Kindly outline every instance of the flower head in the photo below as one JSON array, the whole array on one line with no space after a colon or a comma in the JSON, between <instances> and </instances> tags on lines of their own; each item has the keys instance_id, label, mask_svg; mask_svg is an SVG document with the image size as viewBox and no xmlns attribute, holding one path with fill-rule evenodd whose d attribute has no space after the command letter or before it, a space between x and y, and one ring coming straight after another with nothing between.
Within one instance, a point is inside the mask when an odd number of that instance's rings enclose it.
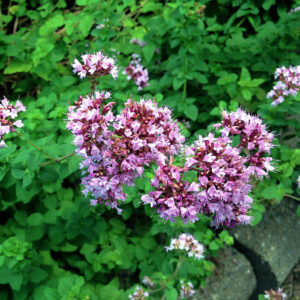
<instances>
[{"instance_id":1,"label":"flower head","mask_svg":"<svg viewBox=\"0 0 300 300\"><path fill-rule=\"evenodd\" d=\"M193 235L186 233L181 233L178 238L175 238L171 239L171 241L170 246L166 247L165 247L167 251L178 250L182 250L186 252L187 252L188 257L192 257L197 259L201 259L205 256L203 256L204 250L204 246L195 239Z\"/></svg>"},{"instance_id":2,"label":"flower head","mask_svg":"<svg viewBox=\"0 0 300 300\"><path fill-rule=\"evenodd\" d=\"M143 288L142 288L138 286L137 286L134 292L132 293L134 294L129 295L129 299L132 300L144 300L149 297L149 293L148 292L143 290Z\"/></svg>"},{"instance_id":3,"label":"flower head","mask_svg":"<svg viewBox=\"0 0 300 300\"><path fill-rule=\"evenodd\" d=\"M265 125L259 117L251 115L243 110L239 109L235 112L227 113L225 110L222 115L223 119L221 123L214 125L217 128L221 128L222 137L233 137L236 135L240 135L240 141L238 146L247 156L248 171L259 178L264 176L268 176L269 171L274 171L275 168L271 165L272 157L268 156L271 150L274 146L273 142L274 138L274 134L268 131Z\"/></svg>"},{"instance_id":4,"label":"flower head","mask_svg":"<svg viewBox=\"0 0 300 300\"><path fill-rule=\"evenodd\" d=\"M252 199L247 195L251 187L249 183L250 179L250 174L245 165L246 159L240 155L240 149L231 146L231 140L227 137L220 137L216 138L212 133L205 137L199 136L198 140L186 150L187 159L185 166L197 170L198 180L200 187L199 200L201 212L207 215L213 215L214 226L223 225L232 226L238 223L250 223L250 217L246 215L252 201Z\"/></svg>"},{"instance_id":5,"label":"flower head","mask_svg":"<svg viewBox=\"0 0 300 300\"><path fill-rule=\"evenodd\" d=\"M290 95L295 96L298 92L300 88L300 66L293 67L291 66L288 68L284 67L277 68L275 72L275 79L277 79L277 81L272 90L267 94L267 98L271 98L273 101L271 105L276 106L283 102L286 97ZM297 8L293 11L295 11L299 8Z\"/></svg>"},{"instance_id":6,"label":"flower head","mask_svg":"<svg viewBox=\"0 0 300 300\"><path fill-rule=\"evenodd\" d=\"M194 289L194 287L192 283L190 282L185 283L185 282L181 280L180 283L181 284L180 291L180 295L181 299L188 298L192 297L196 292Z\"/></svg>"},{"instance_id":7,"label":"flower head","mask_svg":"<svg viewBox=\"0 0 300 300\"><path fill-rule=\"evenodd\" d=\"M78 74L81 78L88 77L95 78L111 74L114 79L116 79L118 75L118 69L114 59L104 55L101 51L91 54L86 54L81 56L83 64L76 59L72 65L74 69L73 72Z\"/></svg>"},{"instance_id":8,"label":"flower head","mask_svg":"<svg viewBox=\"0 0 300 300\"><path fill-rule=\"evenodd\" d=\"M20 128L24 126L21 120L14 120L18 117L18 113L22 111L26 111L26 109L24 105L18 100L15 105L11 104L8 99L5 97L1 100L0 105L0 148L6 147L6 144L4 140L4 135L9 133L10 132L14 132L16 127Z\"/></svg>"},{"instance_id":9,"label":"flower head","mask_svg":"<svg viewBox=\"0 0 300 300\"><path fill-rule=\"evenodd\" d=\"M151 185L155 187L155 191L150 191L148 195L143 195L141 199L144 204L150 204L151 207L157 207L157 211L161 217L167 220L175 221L177 216L186 221L194 222L199 219L197 215L200 211L201 206L199 201L199 195L198 193L200 185L196 183L183 182L182 175L186 172L186 168L181 168L177 166L169 165L165 164L158 167L155 178L151 181Z\"/></svg>"},{"instance_id":10,"label":"flower head","mask_svg":"<svg viewBox=\"0 0 300 300\"><path fill-rule=\"evenodd\" d=\"M127 74L127 79L130 80L134 80L139 90L141 90L145 87L149 85L147 82L149 81L148 72L148 70L146 69L140 64L141 60L137 54L133 54L132 57L133 57L129 65L129 66L124 69L123 74Z\"/></svg>"},{"instance_id":11,"label":"flower head","mask_svg":"<svg viewBox=\"0 0 300 300\"><path fill-rule=\"evenodd\" d=\"M285 294L281 288L278 288L277 291L276 291L272 289L268 290L270 291L265 291L265 295L264 295L266 299L273 300L285 300L287 299L287 295Z\"/></svg>"}]
</instances>

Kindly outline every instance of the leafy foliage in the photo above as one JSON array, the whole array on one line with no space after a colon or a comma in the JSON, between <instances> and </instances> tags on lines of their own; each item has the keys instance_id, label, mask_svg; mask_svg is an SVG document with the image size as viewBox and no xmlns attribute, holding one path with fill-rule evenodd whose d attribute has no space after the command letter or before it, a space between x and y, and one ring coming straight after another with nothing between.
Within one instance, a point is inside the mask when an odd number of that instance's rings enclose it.
<instances>
[{"instance_id":1,"label":"leafy foliage","mask_svg":"<svg viewBox=\"0 0 300 300\"><path fill-rule=\"evenodd\" d=\"M79 158L73 156L55 164L26 142L27 137L52 157L62 157L73 152L72 138L65 128L65 120L68 106L89 90L89 82L77 80L72 74L70 62L82 53L103 50L110 55L116 55L119 65L125 67L131 58L131 53L138 53L149 72L149 85L139 94L154 95L159 104L172 107L174 114L182 123L183 132L192 142L198 134L203 134L208 126L218 120L223 109L236 110L239 105L253 112L259 112L278 135L280 146L272 152L278 163L278 172L259 184L253 193L256 202L253 207L254 224L260 221L265 203L281 201L285 194L292 193L299 172L300 152L297 148L300 135L300 125L297 115L300 109L298 96L273 109L264 96L272 88L274 70L278 66L299 65L299 12L288 14L291 7L296 7L296 2L290 1L221 0L185 1L180 0L160 1L150 0L90 1L84 0L35 1L16 0L1 4L0 39L1 92L13 100L20 97L28 110L23 114L24 126L22 139L11 136L7 148L0 150L1 223L0 228L0 299L127 299L133 284L141 280L145 275L163 280L175 271L175 258L162 247L183 229L190 232L207 247L206 260L196 263L186 260L179 273L180 278L190 278L195 286L204 283L204 278L212 272L213 264L209 258L216 255L219 249L234 242L227 231L213 231L209 226L210 219L204 218L192 225L163 223L149 207L141 206L140 195L151 190L147 174L133 187L126 188L129 195L121 216L102 207L91 208L80 192ZM104 78L99 87L111 90L119 110L130 95L138 93L134 82L127 82L125 75L121 75L117 83L112 78ZM166 294L167 299L175 299L177 282L173 280L169 284ZM143 48L128 42L135 37L147 42Z\"/></svg>"}]
</instances>

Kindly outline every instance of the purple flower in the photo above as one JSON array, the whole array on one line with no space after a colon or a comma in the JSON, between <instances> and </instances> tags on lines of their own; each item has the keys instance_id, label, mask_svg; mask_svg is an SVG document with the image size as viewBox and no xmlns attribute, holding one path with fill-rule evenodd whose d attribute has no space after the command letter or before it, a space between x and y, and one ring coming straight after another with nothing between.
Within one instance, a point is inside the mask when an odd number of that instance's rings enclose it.
<instances>
[{"instance_id":1,"label":"purple flower","mask_svg":"<svg viewBox=\"0 0 300 300\"><path fill-rule=\"evenodd\" d=\"M288 68L284 67L278 68L276 69L275 74L275 79L277 79L278 80L271 91L267 94L267 98L271 98L273 101L271 105L276 106L283 102L286 97L290 95L295 96L299 90L300 88L300 66L293 67L291 66Z\"/></svg>"},{"instance_id":2,"label":"purple flower","mask_svg":"<svg viewBox=\"0 0 300 300\"><path fill-rule=\"evenodd\" d=\"M1 100L0 107L0 148L6 147L7 146L4 140L4 135L9 133L10 132L14 132L16 127L20 128L24 126L21 120L13 120L18 117L18 113L22 111L26 111L26 110L25 106L20 102L22 101L17 100L15 105L10 104L9 100L5 97Z\"/></svg>"},{"instance_id":3,"label":"purple flower","mask_svg":"<svg viewBox=\"0 0 300 300\"><path fill-rule=\"evenodd\" d=\"M269 155L271 150L274 146L273 142L274 138L274 133L269 132L259 117L250 115L240 108L235 112L227 113L225 110L222 114L223 119L221 123L214 125L215 127L220 129L223 137L232 137L236 135L240 135L240 142L238 146L247 157L248 170L251 174L261 178L268 175L269 171L274 171L275 168L271 165L272 159Z\"/></svg>"},{"instance_id":4,"label":"purple flower","mask_svg":"<svg viewBox=\"0 0 300 300\"><path fill-rule=\"evenodd\" d=\"M205 256L203 256L204 250L204 246L195 239L193 235L186 233L182 233L176 238L171 239L170 246L166 247L166 251L178 250L182 250L186 252L187 252L188 257L192 257L197 259L201 259Z\"/></svg>"},{"instance_id":5,"label":"purple flower","mask_svg":"<svg viewBox=\"0 0 300 300\"><path fill-rule=\"evenodd\" d=\"M143 290L144 289L138 286L136 286L136 288L134 292L132 293L134 294L129 295L129 299L132 300L144 300L149 297L149 293L148 292Z\"/></svg>"},{"instance_id":6,"label":"purple flower","mask_svg":"<svg viewBox=\"0 0 300 300\"><path fill-rule=\"evenodd\" d=\"M83 63L82 65L76 58L71 66L74 68L73 72L79 74L80 78L88 77L95 78L111 74L114 79L116 79L118 75L118 69L114 59L106 56L100 51L93 54L86 54L81 56Z\"/></svg>"},{"instance_id":7,"label":"purple flower","mask_svg":"<svg viewBox=\"0 0 300 300\"><path fill-rule=\"evenodd\" d=\"M133 54L132 56L133 58L129 65L129 66L124 69L123 74L127 74L127 79L130 80L134 80L137 86L138 86L138 90L142 90L142 89L150 84L146 83L149 81L148 72L148 70L143 67L140 63L141 60L137 54Z\"/></svg>"},{"instance_id":8,"label":"purple flower","mask_svg":"<svg viewBox=\"0 0 300 300\"><path fill-rule=\"evenodd\" d=\"M213 134L210 134L206 137L199 136L198 140L193 145L186 149L186 152L189 156L186 161L186 168L197 171L199 190L197 199L200 212L213 217L213 222L215 226L223 225L232 226L238 223L249 223L250 218L246 214L250 206L252 199L247 195L251 187L249 183L250 179L250 173L245 165L247 159L240 155L240 149L231 146L231 141L227 136L215 138Z\"/></svg>"},{"instance_id":9,"label":"purple flower","mask_svg":"<svg viewBox=\"0 0 300 300\"><path fill-rule=\"evenodd\" d=\"M199 196L198 194L199 188L199 184L195 183L182 182L182 176L187 170L186 168L182 168L171 165L160 165L156 171L156 176L151 182L152 186L156 187L155 191L150 191L149 195L143 195L141 199L145 204L150 204L151 207L157 207L157 210L161 217L167 220L175 221L176 217L179 217L185 221L189 221L194 222L198 219L197 215L201 209L201 204L198 200Z\"/></svg>"},{"instance_id":10,"label":"purple flower","mask_svg":"<svg viewBox=\"0 0 300 300\"><path fill-rule=\"evenodd\" d=\"M180 291L180 295L181 299L189 298L193 296L196 292L194 289L194 287L192 283L190 282L185 283L185 282L181 280L180 283L181 284Z\"/></svg>"}]
</instances>

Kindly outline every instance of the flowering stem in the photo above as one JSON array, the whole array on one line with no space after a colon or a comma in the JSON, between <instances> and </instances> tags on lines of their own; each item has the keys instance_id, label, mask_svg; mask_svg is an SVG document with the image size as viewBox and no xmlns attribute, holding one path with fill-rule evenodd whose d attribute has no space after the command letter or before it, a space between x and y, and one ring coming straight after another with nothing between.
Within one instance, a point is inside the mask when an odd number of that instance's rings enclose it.
<instances>
[{"instance_id":1,"label":"flowering stem","mask_svg":"<svg viewBox=\"0 0 300 300\"><path fill-rule=\"evenodd\" d=\"M156 290L152 290L148 293L155 293L160 291L164 288L166 287L166 283L168 282L176 276L180 270L185 258L185 255L181 256L177 264L176 268L174 272L167 280L163 282L161 286L157 289Z\"/></svg>"},{"instance_id":2,"label":"flowering stem","mask_svg":"<svg viewBox=\"0 0 300 300\"><path fill-rule=\"evenodd\" d=\"M300 201L300 198L292 195L286 194L282 195L285 197L287 197L293 199L297 201Z\"/></svg>"},{"instance_id":3,"label":"flowering stem","mask_svg":"<svg viewBox=\"0 0 300 300\"><path fill-rule=\"evenodd\" d=\"M24 137L25 136L15 131L13 132L15 133L19 136L24 138L26 142L32 146L37 150L40 152L41 152L47 157L53 161L55 162L56 160L57 159L53 157L46 152L44 151L40 148L34 144L29 140Z\"/></svg>"},{"instance_id":4,"label":"flowering stem","mask_svg":"<svg viewBox=\"0 0 300 300\"><path fill-rule=\"evenodd\" d=\"M42 163L40 166L47 166L53 163L61 162L62 161L68 158L73 156L74 155L76 154L73 152L71 153L70 153L66 155L56 159L53 161L53 160L49 162Z\"/></svg>"}]
</instances>

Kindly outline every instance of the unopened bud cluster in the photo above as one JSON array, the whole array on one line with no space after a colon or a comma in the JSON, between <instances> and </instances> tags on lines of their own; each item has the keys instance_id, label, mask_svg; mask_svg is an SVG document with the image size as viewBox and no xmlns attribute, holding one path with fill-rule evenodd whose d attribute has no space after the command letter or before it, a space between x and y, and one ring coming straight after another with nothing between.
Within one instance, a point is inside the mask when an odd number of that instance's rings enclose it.
<instances>
[{"instance_id":1,"label":"unopened bud cluster","mask_svg":"<svg viewBox=\"0 0 300 300\"><path fill-rule=\"evenodd\" d=\"M291 66L288 68L284 67L278 68L276 69L275 74L275 79L277 79L277 81L272 90L267 94L267 98L271 98L273 100L272 105L272 106L276 106L284 101L285 98L290 95L295 96L298 92L300 88L300 66L293 67Z\"/></svg>"}]
</instances>

